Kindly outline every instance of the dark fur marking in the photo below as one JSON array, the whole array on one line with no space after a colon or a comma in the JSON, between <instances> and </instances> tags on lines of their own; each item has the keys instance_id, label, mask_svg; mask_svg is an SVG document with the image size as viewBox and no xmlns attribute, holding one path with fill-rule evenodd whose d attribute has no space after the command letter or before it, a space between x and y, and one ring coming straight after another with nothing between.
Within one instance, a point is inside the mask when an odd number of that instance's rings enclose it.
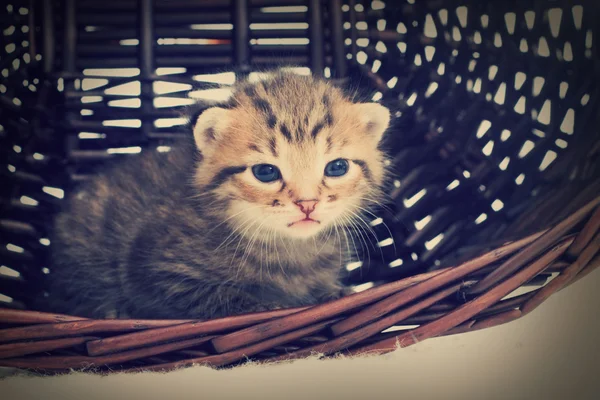
<instances>
[{"instance_id":1,"label":"dark fur marking","mask_svg":"<svg viewBox=\"0 0 600 400\"><path fill-rule=\"evenodd\" d=\"M329 126L333 126L334 122L334 119L332 114L331 111L329 111L326 113L325 120L326 124Z\"/></svg>"},{"instance_id":2,"label":"dark fur marking","mask_svg":"<svg viewBox=\"0 0 600 400\"><path fill-rule=\"evenodd\" d=\"M214 128L210 127L208 127L205 131L206 136L212 141L213 141L216 139L215 132Z\"/></svg>"},{"instance_id":3,"label":"dark fur marking","mask_svg":"<svg viewBox=\"0 0 600 400\"><path fill-rule=\"evenodd\" d=\"M251 98L251 99L255 97L256 93L255 88L252 86L248 86L244 88L244 92L247 96Z\"/></svg>"},{"instance_id":4,"label":"dark fur marking","mask_svg":"<svg viewBox=\"0 0 600 400\"><path fill-rule=\"evenodd\" d=\"M321 183L324 187L329 189L329 186L326 184L325 179L326 178L323 178Z\"/></svg>"},{"instance_id":5,"label":"dark fur marking","mask_svg":"<svg viewBox=\"0 0 600 400\"><path fill-rule=\"evenodd\" d=\"M282 205L281 204L278 199L276 199L272 202L272 206L274 207Z\"/></svg>"},{"instance_id":6,"label":"dark fur marking","mask_svg":"<svg viewBox=\"0 0 600 400\"><path fill-rule=\"evenodd\" d=\"M289 142L293 140L292 139L291 133L288 127L284 124L282 124L280 128L281 132L283 135Z\"/></svg>"},{"instance_id":7,"label":"dark fur marking","mask_svg":"<svg viewBox=\"0 0 600 400\"><path fill-rule=\"evenodd\" d=\"M367 164L364 160L354 159L355 160L351 160L360 167L365 177L368 181L372 183L373 181L372 175L370 170Z\"/></svg>"},{"instance_id":8,"label":"dark fur marking","mask_svg":"<svg viewBox=\"0 0 600 400\"><path fill-rule=\"evenodd\" d=\"M267 117L267 124L270 129L274 129L277 124L277 119L275 115L273 114L268 114Z\"/></svg>"},{"instance_id":9,"label":"dark fur marking","mask_svg":"<svg viewBox=\"0 0 600 400\"><path fill-rule=\"evenodd\" d=\"M331 136L328 136L326 139L326 152L328 153L332 150L333 144Z\"/></svg>"},{"instance_id":10,"label":"dark fur marking","mask_svg":"<svg viewBox=\"0 0 600 400\"><path fill-rule=\"evenodd\" d=\"M206 190L214 190L228 180L232 176L243 172L248 168L245 166L233 166L231 167L227 167L218 172L207 187Z\"/></svg>"},{"instance_id":11,"label":"dark fur marking","mask_svg":"<svg viewBox=\"0 0 600 400\"><path fill-rule=\"evenodd\" d=\"M261 98L253 98L252 101L254 105L257 109L265 114L269 128L274 129L277 123L277 119L269 103L265 100Z\"/></svg>"},{"instance_id":12,"label":"dark fur marking","mask_svg":"<svg viewBox=\"0 0 600 400\"><path fill-rule=\"evenodd\" d=\"M329 195L328 197L328 201L332 202L336 200L337 200L338 196L335 194L333 195Z\"/></svg>"},{"instance_id":13,"label":"dark fur marking","mask_svg":"<svg viewBox=\"0 0 600 400\"><path fill-rule=\"evenodd\" d=\"M249 147L249 149L260 153L262 154L263 153L256 145L252 144L250 144Z\"/></svg>"},{"instance_id":14,"label":"dark fur marking","mask_svg":"<svg viewBox=\"0 0 600 400\"><path fill-rule=\"evenodd\" d=\"M283 192L283 191L287 186L285 182L283 181L282 180L282 185L279 191L278 191L279 193Z\"/></svg>"},{"instance_id":15,"label":"dark fur marking","mask_svg":"<svg viewBox=\"0 0 600 400\"><path fill-rule=\"evenodd\" d=\"M270 137L269 140L269 147L274 157L277 157L278 155L276 147L276 141L274 137Z\"/></svg>"},{"instance_id":16,"label":"dark fur marking","mask_svg":"<svg viewBox=\"0 0 600 400\"><path fill-rule=\"evenodd\" d=\"M318 123L312 128L311 135L313 139L315 139L320 131L325 127L326 122L323 121Z\"/></svg>"},{"instance_id":17,"label":"dark fur marking","mask_svg":"<svg viewBox=\"0 0 600 400\"><path fill-rule=\"evenodd\" d=\"M326 109L325 122L328 126L332 126L334 122L334 119L331 110L331 100L328 94L323 95L323 103Z\"/></svg>"}]
</instances>

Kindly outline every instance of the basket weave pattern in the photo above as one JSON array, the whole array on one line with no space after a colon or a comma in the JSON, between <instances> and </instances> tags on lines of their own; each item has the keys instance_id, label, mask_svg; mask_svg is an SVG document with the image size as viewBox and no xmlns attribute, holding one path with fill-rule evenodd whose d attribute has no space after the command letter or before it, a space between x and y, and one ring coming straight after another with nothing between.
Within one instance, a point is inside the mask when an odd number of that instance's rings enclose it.
<instances>
[{"instance_id":1,"label":"basket weave pattern","mask_svg":"<svg viewBox=\"0 0 600 400\"><path fill-rule=\"evenodd\" d=\"M212 0L208 1L94 0L16 1L2 11L3 49L0 53L0 174L3 189L0 204L0 366L56 371L92 367L105 371L151 369L160 370L200 363L215 366L235 365L248 359L273 361L325 354L383 353L433 337L462 333L503 324L529 313L552 294L590 273L600 262L599 40L599 8L594 1L551 1L487 2L463 0L425 1ZM290 63L369 92L371 97L393 109L394 119L388 134L395 178L386 203L374 212L371 224L377 240L358 249L344 279L357 293L326 304L201 321L183 320L94 320L52 313L44 308L45 288L51 219L65 197L80 182L90 178L97 167L146 151L168 151L169 145L183 134L179 113L194 98L211 98L221 93L223 80L246 76L256 69L273 67Z\"/></svg>"}]
</instances>

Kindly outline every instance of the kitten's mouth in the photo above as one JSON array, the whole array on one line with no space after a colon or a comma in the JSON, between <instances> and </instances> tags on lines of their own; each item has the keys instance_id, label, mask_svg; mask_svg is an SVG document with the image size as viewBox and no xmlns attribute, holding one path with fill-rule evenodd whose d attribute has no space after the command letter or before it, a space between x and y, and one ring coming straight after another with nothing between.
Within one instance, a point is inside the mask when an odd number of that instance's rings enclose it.
<instances>
[{"instance_id":1,"label":"kitten's mouth","mask_svg":"<svg viewBox=\"0 0 600 400\"><path fill-rule=\"evenodd\" d=\"M312 219L313 218L307 217L305 218L288 224L288 227L291 227L297 225L311 224L314 223L320 224L320 221Z\"/></svg>"}]
</instances>

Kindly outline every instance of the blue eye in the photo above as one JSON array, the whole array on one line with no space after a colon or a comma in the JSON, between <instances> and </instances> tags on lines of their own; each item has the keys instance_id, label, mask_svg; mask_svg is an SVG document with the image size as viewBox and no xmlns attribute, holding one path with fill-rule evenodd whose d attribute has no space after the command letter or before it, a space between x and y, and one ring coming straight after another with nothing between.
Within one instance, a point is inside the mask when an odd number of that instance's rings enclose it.
<instances>
[{"instance_id":1,"label":"blue eye","mask_svg":"<svg viewBox=\"0 0 600 400\"><path fill-rule=\"evenodd\" d=\"M349 164L347 160L343 159L338 159L333 161L332 161L326 165L325 170L325 175L331 177L337 177L342 176L346 174L349 168Z\"/></svg>"},{"instance_id":2,"label":"blue eye","mask_svg":"<svg viewBox=\"0 0 600 400\"><path fill-rule=\"evenodd\" d=\"M268 164L259 164L252 167L252 171L254 175L259 181L267 183L275 181L280 179L280 173L279 169L275 166Z\"/></svg>"}]
</instances>

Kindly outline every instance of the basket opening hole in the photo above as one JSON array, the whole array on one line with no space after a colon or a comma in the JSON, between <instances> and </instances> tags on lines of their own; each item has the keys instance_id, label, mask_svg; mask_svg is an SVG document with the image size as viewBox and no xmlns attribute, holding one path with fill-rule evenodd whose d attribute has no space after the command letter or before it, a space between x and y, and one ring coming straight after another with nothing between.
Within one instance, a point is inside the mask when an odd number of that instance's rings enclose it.
<instances>
[{"instance_id":1,"label":"basket opening hole","mask_svg":"<svg viewBox=\"0 0 600 400\"><path fill-rule=\"evenodd\" d=\"M415 228L419 231L423 230L432 219L432 215L428 215L422 219L418 221L415 221L414 224Z\"/></svg>"},{"instance_id":2,"label":"basket opening hole","mask_svg":"<svg viewBox=\"0 0 600 400\"><path fill-rule=\"evenodd\" d=\"M181 98L161 97L157 97L153 99L153 104L155 108L160 108L173 107L189 105L194 104L196 100L190 99Z\"/></svg>"},{"instance_id":3,"label":"basket opening hole","mask_svg":"<svg viewBox=\"0 0 600 400\"><path fill-rule=\"evenodd\" d=\"M532 30L534 26L536 15L537 14L533 11L526 11L524 14L525 19L527 27L530 30Z\"/></svg>"},{"instance_id":4,"label":"basket opening hole","mask_svg":"<svg viewBox=\"0 0 600 400\"><path fill-rule=\"evenodd\" d=\"M435 248L441 243L445 236L444 233L441 233L436 236L430 240L425 242L424 247L429 251L433 250Z\"/></svg>"},{"instance_id":5,"label":"basket opening hole","mask_svg":"<svg viewBox=\"0 0 600 400\"><path fill-rule=\"evenodd\" d=\"M130 99L112 100L107 102L108 107L132 108L140 108L141 106L141 100L136 98L132 98L134 99Z\"/></svg>"},{"instance_id":6,"label":"basket opening hole","mask_svg":"<svg viewBox=\"0 0 600 400\"><path fill-rule=\"evenodd\" d=\"M460 181L458 179L454 179L446 188L446 191L450 191L456 188L460 185Z\"/></svg>"},{"instance_id":7,"label":"basket opening hole","mask_svg":"<svg viewBox=\"0 0 600 400\"><path fill-rule=\"evenodd\" d=\"M398 326L393 326L382 331L381 333L387 333L392 332L405 331L417 328L420 326L418 325L396 325Z\"/></svg>"},{"instance_id":8,"label":"basket opening hole","mask_svg":"<svg viewBox=\"0 0 600 400\"><path fill-rule=\"evenodd\" d=\"M351 262L346 265L346 270L350 272L359 268L362 267L363 263L360 261L354 261L356 262Z\"/></svg>"},{"instance_id":9,"label":"basket opening hole","mask_svg":"<svg viewBox=\"0 0 600 400\"><path fill-rule=\"evenodd\" d=\"M476 136L477 138L481 138L488 132L492 125L492 123L488 120L483 120L480 124L477 131Z\"/></svg>"},{"instance_id":10,"label":"basket opening hole","mask_svg":"<svg viewBox=\"0 0 600 400\"><path fill-rule=\"evenodd\" d=\"M537 50L537 54L542 57L549 57L550 55L550 51L547 40L543 35L539 40Z\"/></svg>"},{"instance_id":11,"label":"basket opening hole","mask_svg":"<svg viewBox=\"0 0 600 400\"><path fill-rule=\"evenodd\" d=\"M510 35L514 34L516 22L516 13L512 12L510 12L505 14L504 18L507 31Z\"/></svg>"},{"instance_id":12,"label":"basket opening hole","mask_svg":"<svg viewBox=\"0 0 600 400\"><path fill-rule=\"evenodd\" d=\"M487 142L487 143L482 149L482 153L487 156L489 157L492 154L494 146L494 142L495 141L491 140Z\"/></svg>"},{"instance_id":13,"label":"basket opening hole","mask_svg":"<svg viewBox=\"0 0 600 400\"><path fill-rule=\"evenodd\" d=\"M462 38L462 36L459 28L455 26L452 30L452 39L457 42L460 42Z\"/></svg>"},{"instance_id":14,"label":"basket opening hole","mask_svg":"<svg viewBox=\"0 0 600 400\"><path fill-rule=\"evenodd\" d=\"M569 62L573 61L573 57L572 46L570 42L568 41L566 42L565 42L563 50L563 57L565 61Z\"/></svg>"},{"instance_id":15,"label":"basket opening hole","mask_svg":"<svg viewBox=\"0 0 600 400\"><path fill-rule=\"evenodd\" d=\"M119 85L109 88L104 91L105 94L110 95L135 96L139 96L141 93L141 81L133 81L123 84ZM160 87L161 82L155 82L153 86L156 87Z\"/></svg>"},{"instance_id":16,"label":"basket opening hole","mask_svg":"<svg viewBox=\"0 0 600 400\"><path fill-rule=\"evenodd\" d=\"M1 266L0 267L0 275L3 276L17 278L18 278L22 275L19 272L13 269L3 265Z\"/></svg>"},{"instance_id":17,"label":"basket opening hole","mask_svg":"<svg viewBox=\"0 0 600 400\"><path fill-rule=\"evenodd\" d=\"M583 6L579 5L575 5L577 6L573 6L571 11L572 11L573 22L577 30L581 30L583 17Z\"/></svg>"},{"instance_id":18,"label":"basket opening hole","mask_svg":"<svg viewBox=\"0 0 600 400\"><path fill-rule=\"evenodd\" d=\"M83 70L83 74L87 76L104 77L130 77L139 76L140 72L139 68L91 68Z\"/></svg>"},{"instance_id":19,"label":"basket opening hole","mask_svg":"<svg viewBox=\"0 0 600 400\"><path fill-rule=\"evenodd\" d=\"M160 95L178 92L184 91L188 91L192 89L192 85L188 84L177 83L161 81L153 82L153 92L158 95Z\"/></svg>"},{"instance_id":20,"label":"basket opening hole","mask_svg":"<svg viewBox=\"0 0 600 400\"><path fill-rule=\"evenodd\" d=\"M438 65L437 74L441 76L443 76L445 73L445 62L444 64L443 62Z\"/></svg>"},{"instance_id":21,"label":"basket opening hole","mask_svg":"<svg viewBox=\"0 0 600 400\"><path fill-rule=\"evenodd\" d=\"M374 283L372 282L367 282L367 283L356 285L351 287L352 290L356 293L364 291L373 287L374 287Z\"/></svg>"},{"instance_id":22,"label":"basket opening hole","mask_svg":"<svg viewBox=\"0 0 600 400\"><path fill-rule=\"evenodd\" d=\"M557 139L555 142L556 146L560 148L561 149L566 149L568 145L568 142L562 139Z\"/></svg>"},{"instance_id":23,"label":"basket opening hole","mask_svg":"<svg viewBox=\"0 0 600 400\"><path fill-rule=\"evenodd\" d=\"M0 293L0 304L5 303L5 304L9 304L13 302L14 301L12 297L7 296Z\"/></svg>"},{"instance_id":24,"label":"basket opening hole","mask_svg":"<svg viewBox=\"0 0 600 400\"><path fill-rule=\"evenodd\" d=\"M427 14L426 17L424 27L424 36L427 37L432 38L436 38L438 34L437 31L437 27L436 29L435 23L431 14Z\"/></svg>"},{"instance_id":25,"label":"basket opening hole","mask_svg":"<svg viewBox=\"0 0 600 400\"><path fill-rule=\"evenodd\" d=\"M482 213L476 218L475 223L477 225L478 225L486 221L488 217L486 213Z\"/></svg>"},{"instance_id":26,"label":"basket opening hole","mask_svg":"<svg viewBox=\"0 0 600 400\"><path fill-rule=\"evenodd\" d=\"M554 38L558 37L560 33L563 10L559 8L553 8L548 11L548 22L550 27L551 33Z\"/></svg>"},{"instance_id":27,"label":"basket opening hole","mask_svg":"<svg viewBox=\"0 0 600 400\"><path fill-rule=\"evenodd\" d=\"M521 96L516 104L515 103L514 111L522 115L525 113L526 105L526 100L525 96Z\"/></svg>"},{"instance_id":28,"label":"basket opening hole","mask_svg":"<svg viewBox=\"0 0 600 400\"><path fill-rule=\"evenodd\" d=\"M491 207L493 210L493 211L497 212L501 211L504 207L504 203L499 199L497 199L492 202Z\"/></svg>"},{"instance_id":29,"label":"basket opening hole","mask_svg":"<svg viewBox=\"0 0 600 400\"><path fill-rule=\"evenodd\" d=\"M494 102L495 102L500 105L502 105L505 103L506 95L506 83L502 82L504 83L501 83L494 97Z\"/></svg>"},{"instance_id":30,"label":"basket opening hole","mask_svg":"<svg viewBox=\"0 0 600 400\"><path fill-rule=\"evenodd\" d=\"M154 121L154 126L157 128L169 128L183 125L187 123L187 118L162 118Z\"/></svg>"},{"instance_id":31,"label":"basket opening hole","mask_svg":"<svg viewBox=\"0 0 600 400\"><path fill-rule=\"evenodd\" d=\"M488 28L489 24L489 16L487 14L483 14L480 19L481 20L481 24L483 28Z\"/></svg>"},{"instance_id":32,"label":"basket opening hole","mask_svg":"<svg viewBox=\"0 0 600 400\"><path fill-rule=\"evenodd\" d=\"M403 260L401 259L396 259L388 264L389 267L391 268L395 268L403 265Z\"/></svg>"},{"instance_id":33,"label":"basket opening hole","mask_svg":"<svg viewBox=\"0 0 600 400\"><path fill-rule=\"evenodd\" d=\"M430 62L432 61L435 54L435 47L431 46L426 46L425 49L425 56L428 62Z\"/></svg>"},{"instance_id":34,"label":"basket opening hole","mask_svg":"<svg viewBox=\"0 0 600 400\"><path fill-rule=\"evenodd\" d=\"M403 204L405 208L410 208L414 206L416 204L427 194L427 190L426 189L422 189L411 197L403 200Z\"/></svg>"},{"instance_id":35,"label":"basket opening hole","mask_svg":"<svg viewBox=\"0 0 600 400\"><path fill-rule=\"evenodd\" d=\"M546 170L551 163L557 158L557 153L554 151L551 150L547 151L539 167L539 170L542 171Z\"/></svg>"},{"instance_id":36,"label":"basket opening hole","mask_svg":"<svg viewBox=\"0 0 600 400\"><path fill-rule=\"evenodd\" d=\"M20 197L20 203L24 205L31 206L37 206L39 203L36 199L24 195Z\"/></svg>"},{"instance_id":37,"label":"basket opening hole","mask_svg":"<svg viewBox=\"0 0 600 400\"><path fill-rule=\"evenodd\" d=\"M137 154L142 152L142 148L138 146L131 146L133 147L115 148L110 148L106 150L106 153L111 154Z\"/></svg>"},{"instance_id":38,"label":"basket opening hole","mask_svg":"<svg viewBox=\"0 0 600 400\"><path fill-rule=\"evenodd\" d=\"M523 158L533 150L535 146L534 142L530 140L526 140L520 150L518 154L518 157L522 159Z\"/></svg>"},{"instance_id":39,"label":"basket opening hole","mask_svg":"<svg viewBox=\"0 0 600 400\"><path fill-rule=\"evenodd\" d=\"M491 65L489 68L488 73L488 79L492 82L495 78L497 74L498 70L498 66L495 65Z\"/></svg>"},{"instance_id":40,"label":"basket opening hole","mask_svg":"<svg viewBox=\"0 0 600 400\"><path fill-rule=\"evenodd\" d=\"M140 128L142 124L140 119L119 119L115 120L108 120L102 121L102 125L105 126L115 127L134 128Z\"/></svg>"},{"instance_id":41,"label":"basket opening hole","mask_svg":"<svg viewBox=\"0 0 600 400\"><path fill-rule=\"evenodd\" d=\"M504 142L508 140L511 136L512 132L510 130L506 129L505 129L501 132L501 136L500 138L502 142Z\"/></svg>"},{"instance_id":42,"label":"basket opening hole","mask_svg":"<svg viewBox=\"0 0 600 400\"><path fill-rule=\"evenodd\" d=\"M541 92L544 86L545 82L545 78L541 77L542 76L538 76L533 78L532 96L537 97Z\"/></svg>"},{"instance_id":43,"label":"basket opening hole","mask_svg":"<svg viewBox=\"0 0 600 400\"><path fill-rule=\"evenodd\" d=\"M546 100L543 105L537 118L538 122L539 122L545 125L549 125L551 121L551 115L552 101L550 100Z\"/></svg>"},{"instance_id":44,"label":"basket opening hole","mask_svg":"<svg viewBox=\"0 0 600 400\"><path fill-rule=\"evenodd\" d=\"M571 108L570 108L565 115L560 127L560 130L564 133L571 135L575 132L574 131L575 111Z\"/></svg>"},{"instance_id":45,"label":"basket opening hole","mask_svg":"<svg viewBox=\"0 0 600 400\"><path fill-rule=\"evenodd\" d=\"M6 244L6 248L8 251L20 254L24 253L24 248L11 243L7 243L9 244Z\"/></svg>"},{"instance_id":46,"label":"basket opening hole","mask_svg":"<svg viewBox=\"0 0 600 400\"><path fill-rule=\"evenodd\" d=\"M191 98L207 100L217 101L226 101L232 94L232 88L215 88L213 89L209 89L192 91L188 94Z\"/></svg>"},{"instance_id":47,"label":"basket opening hole","mask_svg":"<svg viewBox=\"0 0 600 400\"><path fill-rule=\"evenodd\" d=\"M502 47L502 38L500 34L500 33L496 32L494 36L494 46L498 48Z\"/></svg>"},{"instance_id":48,"label":"basket opening hole","mask_svg":"<svg viewBox=\"0 0 600 400\"><path fill-rule=\"evenodd\" d=\"M570 85L566 82L561 82L560 86L559 87L559 97L563 100L566 96L569 86Z\"/></svg>"}]
</instances>

